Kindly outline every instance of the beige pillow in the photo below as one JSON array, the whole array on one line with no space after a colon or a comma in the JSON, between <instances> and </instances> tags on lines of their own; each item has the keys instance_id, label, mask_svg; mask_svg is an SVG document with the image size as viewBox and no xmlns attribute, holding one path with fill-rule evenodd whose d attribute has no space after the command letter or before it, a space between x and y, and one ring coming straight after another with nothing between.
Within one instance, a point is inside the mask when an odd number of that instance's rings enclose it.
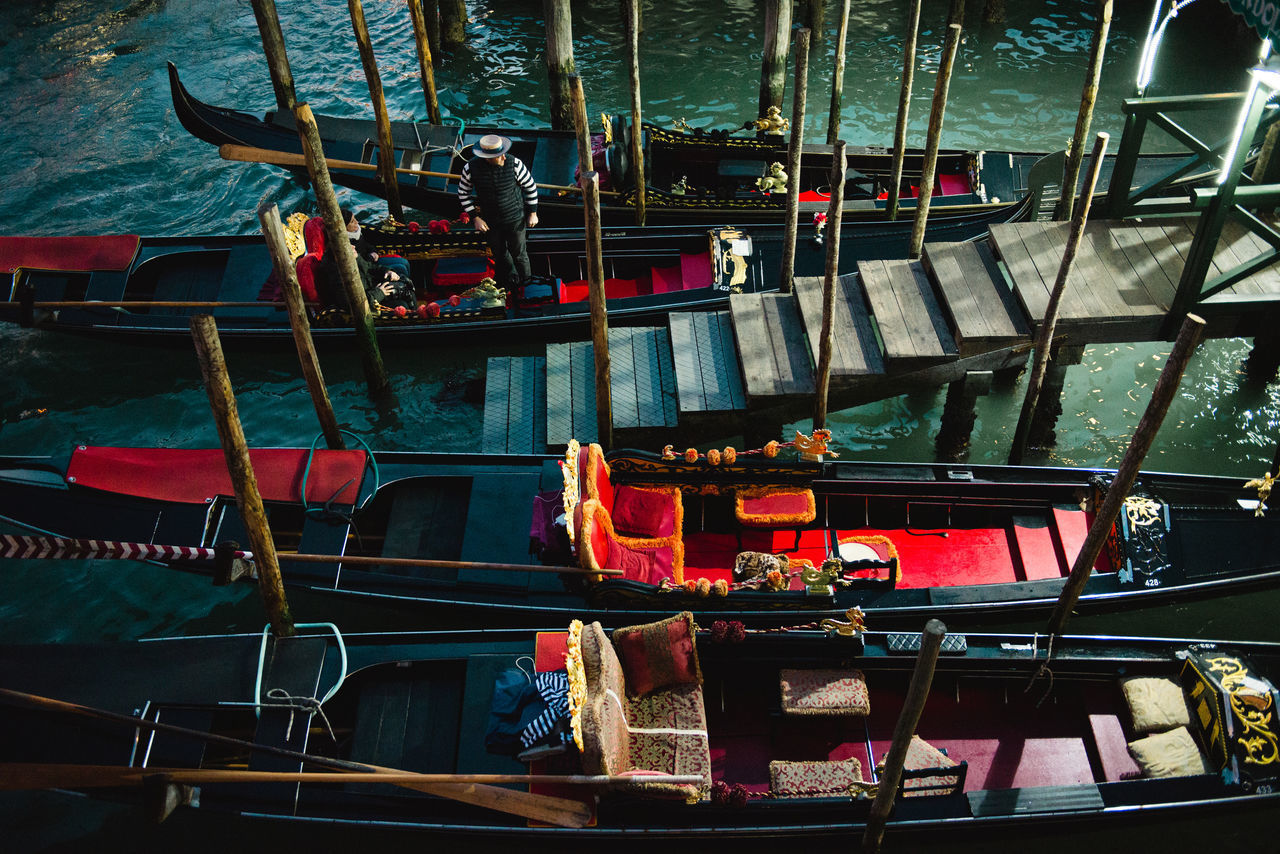
<instances>
[{"instance_id":1,"label":"beige pillow","mask_svg":"<svg viewBox=\"0 0 1280 854\"><path fill-rule=\"evenodd\" d=\"M1213 773L1187 727L1179 727L1169 732L1153 734L1128 744L1129 751L1141 769L1145 778L1174 777Z\"/></svg>"},{"instance_id":2,"label":"beige pillow","mask_svg":"<svg viewBox=\"0 0 1280 854\"><path fill-rule=\"evenodd\" d=\"M1134 731L1140 734L1165 731L1181 726L1190 726L1191 720L1181 687L1177 681L1170 678L1148 677L1133 677L1121 681L1121 688L1131 712Z\"/></svg>"}]
</instances>

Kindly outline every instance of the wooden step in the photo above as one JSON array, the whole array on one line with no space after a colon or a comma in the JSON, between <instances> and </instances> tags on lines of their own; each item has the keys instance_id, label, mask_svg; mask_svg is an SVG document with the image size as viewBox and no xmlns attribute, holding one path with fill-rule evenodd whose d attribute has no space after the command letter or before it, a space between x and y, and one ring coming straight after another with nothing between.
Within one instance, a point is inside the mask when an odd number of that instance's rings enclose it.
<instances>
[{"instance_id":1,"label":"wooden step","mask_svg":"<svg viewBox=\"0 0 1280 854\"><path fill-rule=\"evenodd\" d=\"M832 321L833 343L831 370L831 381L837 385L845 378L884 374L885 366L870 318L860 282L854 273L838 276ZM823 307L824 277L796 277L794 288L807 335L812 359L815 365L819 362Z\"/></svg>"},{"instance_id":2,"label":"wooden step","mask_svg":"<svg viewBox=\"0 0 1280 854\"><path fill-rule=\"evenodd\" d=\"M649 427L674 427L677 422L675 371L672 361L670 337L666 329L651 327L625 327L609 329L611 403L614 429ZM590 341L548 344L546 359L547 392L546 413L546 442L558 448L573 438L585 443L599 439L596 420L594 350Z\"/></svg>"},{"instance_id":3,"label":"wooden step","mask_svg":"<svg viewBox=\"0 0 1280 854\"><path fill-rule=\"evenodd\" d=\"M922 260L924 269L941 296L940 305L946 316L961 358L1030 341L1030 331L1026 318L985 242L925 243Z\"/></svg>"},{"instance_id":4,"label":"wooden step","mask_svg":"<svg viewBox=\"0 0 1280 854\"><path fill-rule=\"evenodd\" d=\"M694 412L731 411L745 408L746 400L741 371L738 364L730 312L673 312L667 316L676 383L679 412Z\"/></svg>"},{"instance_id":5,"label":"wooden step","mask_svg":"<svg viewBox=\"0 0 1280 854\"><path fill-rule=\"evenodd\" d=\"M859 274L879 330L886 361L890 369L922 367L956 359L958 351L923 267L919 262L903 260L858 261Z\"/></svg>"},{"instance_id":6,"label":"wooden step","mask_svg":"<svg viewBox=\"0 0 1280 854\"><path fill-rule=\"evenodd\" d=\"M730 298L730 313L748 401L813 394L815 390L814 374L800 313L794 300L789 295L773 294L733 294Z\"/></svg>"},{"instance_id":7,"label":"wooden step","mask_svg":"<svg viewBox=\"0 0 1280 854\"><path fill-rule=\"evenodd\" d=\"M489 358L487 365L482 433L482 448L485 453L544 453L547 443L544 413L546 408L547 390L546 360L543 356L505 357Z\"/></svg>"}]
</instances>

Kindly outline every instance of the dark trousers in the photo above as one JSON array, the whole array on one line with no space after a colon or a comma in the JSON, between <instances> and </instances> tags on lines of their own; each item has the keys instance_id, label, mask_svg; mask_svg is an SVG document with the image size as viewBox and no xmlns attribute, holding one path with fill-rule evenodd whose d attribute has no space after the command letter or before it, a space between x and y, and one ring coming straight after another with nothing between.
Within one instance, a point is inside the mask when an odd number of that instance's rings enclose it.
<instances>
[{"instance_id":1,"label":"dark trousers","mask_svg":"<svg viewBox=\"0 0 1280 854\"><path fill-rule=\"evenodd\" d=\"M486 233L486 238L493 255L498 286L504 288L514 288L526 282L532 275L526 244L526 225L523 218L516 223L511 224L488 221L489 229Z\"/></svg>"}]
</instances>

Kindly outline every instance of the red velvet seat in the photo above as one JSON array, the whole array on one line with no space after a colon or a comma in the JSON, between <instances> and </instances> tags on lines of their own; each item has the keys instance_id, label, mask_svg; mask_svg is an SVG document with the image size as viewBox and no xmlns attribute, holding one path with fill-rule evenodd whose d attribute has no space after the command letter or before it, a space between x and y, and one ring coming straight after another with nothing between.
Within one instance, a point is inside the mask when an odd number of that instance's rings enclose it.
<instances>
[{"instance_id":1,"label":"red velvet seat","mask_svg":"<svg viewBox=\"0 0 1280 854\"><path fill-rule=\"evenodd\" d=\"M814 521L816 517L815 497L811 489L779 487L737 491L735 498L735 512L738 522L744 526L771 528L805 525Z\"/></svg>"},{"instance_id":2,"label":"red velvet seat","mask_svg":"<svg viewBox=\"0 0 1280 854\"><path fill-rule=\"evenodd\" d=\"M622 570L625 579L656 585L667 579L683 583L683 545L678 537L656 538L621 537L615 532L609 515L598 500L588 498L582 505L583 518L578 543L580 563L584 568L593 570L608 569Z\"/></svg>"}]
</instances>

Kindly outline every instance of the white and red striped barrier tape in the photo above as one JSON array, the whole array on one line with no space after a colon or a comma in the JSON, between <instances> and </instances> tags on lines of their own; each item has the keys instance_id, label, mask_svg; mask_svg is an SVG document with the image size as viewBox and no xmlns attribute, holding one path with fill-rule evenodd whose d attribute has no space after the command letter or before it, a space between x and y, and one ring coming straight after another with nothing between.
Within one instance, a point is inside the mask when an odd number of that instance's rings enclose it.
<instances>
[{"instance_id":1,"label":"white and red striped barrier tape","mask_svg":"<svg viewBox=\"0 0 1280 854\"><path fill-rule=\"evenodd\" d=\"M31 559L110 559L143 560L214 560L217 550L213 548L161 545L92 539L70 539L54 537L0 535L0 558ZM230 557L253 560L252 552L237 550L230 553Z\"/></svg>"}]
</instances>

